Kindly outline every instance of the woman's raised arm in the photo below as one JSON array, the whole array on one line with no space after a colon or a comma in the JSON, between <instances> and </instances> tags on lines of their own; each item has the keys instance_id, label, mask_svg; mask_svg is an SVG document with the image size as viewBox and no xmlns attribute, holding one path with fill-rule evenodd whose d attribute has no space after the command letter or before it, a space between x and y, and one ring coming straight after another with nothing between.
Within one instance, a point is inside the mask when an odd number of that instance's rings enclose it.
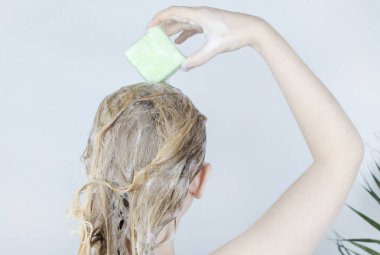
<instances>
[{"instance_id":1,"label":"woman's raised arm","mask_svg":"<svg viewBox=\"0 0 380 255\"><path fill-rule=\"evenodd\" d=\"M240 235L212 253L212 255L237 254L278 254L301 255L312 254L319 242L326 234L340 212L356 178L364 153L364 146L360 136L348 117L334 97L329 91L300 58L281 35L267 22L263 22L252 27L256 35L255 48L264 59L275 78L299 126L304 138L313 157L313 161L303 174L294 182L256 222Z\"/></svg>"},{"instance_id":2,"label":"woman's raised arm","mask_svg":"<svg viewBox=\"0 0 380 255\"><path fill-rule=\"evenodd\" d=\"M335 220L343 206L358 172L364 153L364 145L358 132L335 98L300 58L281 35L267 22L261 18L241 13L206 7L182 7L174 6L158 13L153 19L151 25L157 24L161 22L170 21L165 27L166 31L171 35L183 30L176 42L181 43L196 32L204 32L207 37L206 45L200 50L190 55L184 66L194 67L203 64L218 53L235 50L245 46L253 47L264 59L275 78L299 126L304 138L313 157L313 161L305 171L274 203L256 222L245 231L219 248L210 253L210 255L243 255L247 254L284 255L301 255L312 254L318 244Z\"/></svg>"}]
</instances>

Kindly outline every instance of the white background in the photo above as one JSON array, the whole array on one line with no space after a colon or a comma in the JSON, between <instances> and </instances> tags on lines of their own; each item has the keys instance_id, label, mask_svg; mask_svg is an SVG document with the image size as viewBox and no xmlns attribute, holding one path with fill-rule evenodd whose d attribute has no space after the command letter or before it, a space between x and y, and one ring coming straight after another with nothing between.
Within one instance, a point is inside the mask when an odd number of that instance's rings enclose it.
<instances>
[{"instance_id":1,"label":"white background","mask_svg":"<svg viewBox=\"0 0 380 255\"><path fill-rule=\"evenodd\" d=\"M288 41L300 56L337 98L361 134L366 144L366 161L371 163L372 156L369 147L380 147L374 132L380 132L380 64L380 2L375 0L294 1L203 1L41 0L0 0L0 167L1 171L0 180L1 207L0 214L0 245L2 254L29 254L76 254L79 241L75 235L71 235L64 219L66 208L75 190L84 180L79 159L85 145L96 109L105 96L123 86L142 81L141 77L125 58L124 51L143 34L145 26L156 12L171 5L204 5L261 16L272 24ZM219 55L204 65L187 72L178 71L168 82L182 90L207 117L207 148L206 161L212 162L213 170L203 198L195 201L180 223L175 242L176 255L206 254L239 234L256 221L295 179L300 176L311 161L311 156L286 101L263 59L251 48L244 48L237 51ZM345 237L375 237L379 234L345 206L332 227ZM365 183L359 174L357 180L346 202L379 221L378 207L359 184ZM335 236L331 230L321 242L315 254L338 254L335 244L326 238ZM204 41L204 35L197 35L178 47L187 55L201 46ZM363 163L363 175L368 176L367 165Z\"/></svg>"}]
</instances>

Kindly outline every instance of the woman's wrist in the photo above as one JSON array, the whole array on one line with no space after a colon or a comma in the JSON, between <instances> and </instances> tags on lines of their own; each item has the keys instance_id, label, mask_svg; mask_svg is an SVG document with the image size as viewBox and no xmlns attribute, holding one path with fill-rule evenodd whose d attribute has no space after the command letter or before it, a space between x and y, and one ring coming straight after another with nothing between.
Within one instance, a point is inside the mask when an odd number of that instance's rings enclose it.
<instances>
[{"instance_id":1,"label":"woman's wrist","mask_svg":"<svg viewBox=\"0 0 380 255\"><path fill-rule=\"evenodd\" d=\"M253 16L254 20L251 26L250 27L251 38L249 46L255 48L258 53L261 53L263 45L267 42L271 34L273 35L273 34L277 33L275 29L265 20L262 18L257 16Z\"/></svg>"}]
</instances>

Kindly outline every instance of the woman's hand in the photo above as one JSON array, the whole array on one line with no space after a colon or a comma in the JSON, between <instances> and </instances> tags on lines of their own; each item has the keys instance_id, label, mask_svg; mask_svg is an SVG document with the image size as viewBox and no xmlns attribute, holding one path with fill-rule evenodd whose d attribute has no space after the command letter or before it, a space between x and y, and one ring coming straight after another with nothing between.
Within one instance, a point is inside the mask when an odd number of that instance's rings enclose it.
<instances>
[{"instance_id":1,"label":"woman's hand","mask_svg":"<svg viewBox=\"0 0 380 255\"><path fill-rule=\"evenodd\" d=\"M233 51L246 46L250 46L254 47L256 43L255 32L258 24L264 24L265 22L262 18L242 13L223 10L215 8L202 6L197 7L177 6L172 6L160 11L155 15L147 26L147 28L160 24L167 35L170 36L182 31L180 35L175 39L175 43L180 44L193 35L199 33L204 33L206 37L206 43L201 49L188 56L186 60L182 65L181 69L187 71L195 67L203 64L219 53Z\"/></svg>"}]
</instances>

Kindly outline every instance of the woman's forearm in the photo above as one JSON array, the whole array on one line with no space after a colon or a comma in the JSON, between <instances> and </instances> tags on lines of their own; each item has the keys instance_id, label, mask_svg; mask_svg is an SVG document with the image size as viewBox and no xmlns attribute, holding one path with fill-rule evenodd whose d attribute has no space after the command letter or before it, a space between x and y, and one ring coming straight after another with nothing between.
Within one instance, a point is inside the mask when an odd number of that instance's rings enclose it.
<instances>
[{"instance_id":1,"label":"woman's forearm","mask_svg":"<svg viewBox=\"0 0 380 255\"><path fill-rule=\"evenodd\" d=\"M276 80L289 105L306 141L313 158L316 161L326 161L346 159L361 160L364 148L363 143L359 134L344 111L334 97L319 79L314 74L284 39L269 23L263 21L254 28L255 39L254 47L257 51L265 60Z\"/></svg>"}]
</instances>

